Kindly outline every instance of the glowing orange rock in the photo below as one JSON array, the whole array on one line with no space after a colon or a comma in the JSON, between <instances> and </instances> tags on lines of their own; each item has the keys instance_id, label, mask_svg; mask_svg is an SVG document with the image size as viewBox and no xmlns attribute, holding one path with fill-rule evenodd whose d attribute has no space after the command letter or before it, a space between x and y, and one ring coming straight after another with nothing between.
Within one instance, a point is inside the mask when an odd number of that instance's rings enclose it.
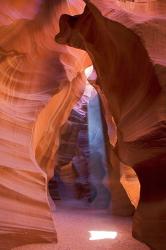
<instances>
[{"instance_id":1,"label":"glowing orange rock","mask_svg":"<svg viewBox=\"0 0 166 250\"><path fill-rule=\"evenodd\" d=\"M164 233L166 230L166 214L162 211L166 211L166 205L165 201L166 195L166 157L165 153L166 145L166 104L165 87L166 73L165 64L166 52L165 47L166 21L165 17L166 9L166 5L164 1L159 1L140 3L133 3L110 0L111 1L86 0L87 5L83 14L79 16L73 17L64 14L60 20L61 31L56 37L56 41L78 48L85 50L89 53L97 74L97 83L100 87L109 103L109 107L117 128L117 142L114 150L122 162L133 167L139 179L141 187L140 200L134 217L133 228L133 233L136 238L145 242L153 248L158 249L164 249L166 244Z\"/></svg>"},{"instance_id":2,"label":"glowing orange rock","mask_svg":"<svg viewBox=\"0 0 166 250\"><path fill-rule=\"evenodd\" d=\"M86 60L85 53L55 43L54 36L58 31L58 24L59 18L62 13L77 13L77 8L70 8L69 1L23 1L0 1L0 8L0 114L0 157L1 161L0 176L0 249L7 250L19 245L41 242L56 242L56 233L49 202L47 195L47 183L53 172L55 158L55 153L58 146L59 135L61 127L67 119L69 113L75 102L79 99L83 92L85 83L85 77L83 71Z\"/></svg>"}]
</instances>

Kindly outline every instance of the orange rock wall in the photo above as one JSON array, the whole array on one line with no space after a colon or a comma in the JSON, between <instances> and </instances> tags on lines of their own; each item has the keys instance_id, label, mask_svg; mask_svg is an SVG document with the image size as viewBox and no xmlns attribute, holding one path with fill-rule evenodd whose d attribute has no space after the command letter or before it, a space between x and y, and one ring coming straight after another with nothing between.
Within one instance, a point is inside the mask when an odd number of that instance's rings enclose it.
<instances>
[{"instance_id":1,"label":"orange rock wall","mask_svg":"<svg viewBox=\"0 0 166 250\"><path fill-rule=\"evenodd\" d=\"M47 187L48 179L52 176L55 160L55 154L58 146L60 129L66 121L71 110L75 102L79 99L83 92L85 83L85 77L83 71L86 60L85 53L65 46L56 44L53 38L59 29L58 23L60 15L64 13L76 14L78 10L73 1L71 7L69 1L42 1L32 0L28 1L6 0L0 2L0 157L1 161L0 174L0 249L7 250L19 245L41 242L56 242L56 232L47 193Z\"/></svg>"},{"instance_id":2,"label":"orange rock wall","mask_svg":"<svg viewBox=\"0 0 166 250\"><path fill-rule=\"evenodd\" d=\"M107 99L109 103L109 108L115 122L117 129L117 142L115 146L114 151L122 162L129 166L133 167L138 177L141 187L139 203L133 221L133 235L138 239L145 242L154 249L164 250L166 243L164 233L166 230L166 205L165 201L166 197L166 157L165 153L166 145L166 104L165 85L166 75L165 64L166 52L165 47L166 21L165 17L166 11L166 6L165 1L150 1L143 3L133 3L110 0L108 1L90 0L92 1L85 0L87 5L83 14L79 16L73 17L66 15L62 16L60 20L61 31L56 37L56 41L78 48L85 50L89 53L97 74L97 83Z\"/></svg>"}]
</instances>

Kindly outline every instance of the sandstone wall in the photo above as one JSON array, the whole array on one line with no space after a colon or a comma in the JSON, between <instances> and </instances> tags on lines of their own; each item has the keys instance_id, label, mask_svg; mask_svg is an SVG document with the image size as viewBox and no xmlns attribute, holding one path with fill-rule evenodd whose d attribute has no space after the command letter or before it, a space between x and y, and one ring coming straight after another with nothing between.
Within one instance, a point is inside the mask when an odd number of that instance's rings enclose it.
<instances>
[{"instance_id":1,"label":"sandstone wall","mask_svg":"<svg viewBox=\"0 0 166 250\"><path fill-rule=\"evenodd\" d=\"M0 174L0 249L7 250L19 245L41 242L56 242L57 238L51 210L47 195L47 187L48 179L51 178L54 166L54 159L59 141L59 131L67 119L70 112L75 102L79 99L83 92L85 83L85 77L83 72L85 59L85 53L80 52L55 43L54 36L58 31L58 24L59 18L62 13L77 14L78 8L74 8L73 1L71 9L69 1L39 1L35 0L27 1L12 1L6 0L0 2L0 157L1 161Z\"/></svg>"},{"instance_id":2,"label":"sandstone wall","mask_svg":"<svg viewBox=\"0 0 166 250\"><path fill-rule=\"evenodd\" d=\"M105 95L109 103L109 108L115 122L117 129L117 142L114 148L114 151L122 162L127 165L132 166L137 174L141 187L139 203L133 221L133 235L138 239L145 242L154 249L165 249L166 243L164 233L166 229L166 216L165 212L166 208L166 169L165 171L166 157L165 153L166 145L166 107L165 84L166 74L165 65L166 51L164 46L166 38L166 21L165 17L166 9L165 2L161 0L152 2L138 3L122 3L118 1L102 1L94 0L90 1L86 0L87 5L83 14L79 16L73 17L66 15L62 16L60 22L61 32L56 36L56 40L60 43L65 43L71 46L85 50L89 53L97 74L97 83Z\"/></svg>"}]
</instances>

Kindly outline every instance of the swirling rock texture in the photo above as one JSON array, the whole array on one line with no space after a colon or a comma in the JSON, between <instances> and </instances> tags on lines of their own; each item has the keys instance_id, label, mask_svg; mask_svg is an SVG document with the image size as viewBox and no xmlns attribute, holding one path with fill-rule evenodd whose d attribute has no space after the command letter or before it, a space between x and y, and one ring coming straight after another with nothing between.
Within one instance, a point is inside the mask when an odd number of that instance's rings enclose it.
<instances>
[{"instance_id":1,"label":"swirling rock texture","mask_svg":"<svg viewBox=\"0 0 166 250\"><path fill-rule=\"evenodd\" d=\"M41 242L56 242L56 233L50 205L48 201L47 188L48 181L52 176L54 167L55 155L59 142L59 136L60 130L67 119L70 112L73 106L83 93L85 85L85 77L83 71L86 61L85 53L65 46L56 44L54 38L59 29L58 23L61 13L75 14L80 13L85 4L80 1L79 12L75 1L60 1L52 0L45 1L39 0L2 0L0 3L0 143L0 157L1 161L0 174L0 249L7 250L19 245Z\"/></svg>"},{"instance_id":2,"label":"swirling rock texture","mask_svg":"<svg viewBox=\"0 0 166 250\"><path fill-rule=\"evenodd\" d=\"M104 177L106 180L107 170L107 164L105 148L105 140L103 130L103 120L101 114L101 109L98 95L95 89L87 82L85 90L81 98L73 108L66 123L61 132L60 145L57 151L56 156L57 162L56 160L55 177L50 182L52 188L50 190L51 194L54 199L56 198L54 189L56 188L56 179L59 186L60 199L69 199L73 198L84 199L84 201L90 202L89 206L104 208L108 207L109 201L109 192L103 183L102 184Z\"/></svg>"},{"instance_id":3,"label":"swirling rock texture","mask_svg":"<svg viewBox=\"0 0 166 250\"><path fill-rule=\"evenodd\" d=\"M139 203L134 216L133 223L133 236L144 242L153 249L164 250L166 245L165 233L166 229L166 156L165 152L166 148L166 88L165 84L166 74L165 64L166 52L165 44L166 38L166 6L165 1L145 1L144 3L112 0L107 1L93 0L86 0L86 6L84 14L72 17L67 15L62 16L60 20L61 33L56 36L56 41L78 48L86 50L90 56L98 76L97 83L100 87L109 103L109 108L115 122L117 129L117 142L114 148L114 151L122 162L134 169L138 177L141 186Z\"/></svg>"},{"instance_id":4,"label":"swirling rock texture","mask_svg":"<svg viewBox=\"0 0 166 250\"><path fill-rule=\"evenodd\" d=\"M87 82L85 90L81 98L74 106L68 118L68 120L63 127L61 131L60 141L60 145L57 151L56 156L56 161L55 176L52 181L55 182L54 180L57 176L57 181L59 185L60 198L63 199L67 198L68 199L72 197L76 198L76 190L78 199L79 198L87 196L86 189L88 193L89 182L88 181L89 172L88 167L89 150L88 135L88 125L87 121L88 117L87 111L87 107L91 94L90 90L92 87ZM69 190L69 186L73 186L72 190ZM61 187L61 182L63 182L63 190ZM52 189L52 193L54 196L54 192ZM71 191L74 189L74 192Z\"/></svg>"},{"instance_id":5,"label":"swirling rock texture","mask_svg":"<svg viewBox=\"0 0 166 250\"><path fill-rule=\"evenodd\" d=\"M76 104L73 108L65 125L62 134L61 132L60 146L57 152L57 164L58 166L62 166L67 164L72 161L73 157L77 155L75 154L82 153L79 151L83 151L83 153L88 156L89 155L88 151L88 133L87 112L87 105L89 101L89 95L88 97L87 92L88 91L84 92L81 98ZM82 145L83 142L85 142L85 146L84 144ZM85 130L85 136L83 133Z\"/></svg>"}]
</instances>

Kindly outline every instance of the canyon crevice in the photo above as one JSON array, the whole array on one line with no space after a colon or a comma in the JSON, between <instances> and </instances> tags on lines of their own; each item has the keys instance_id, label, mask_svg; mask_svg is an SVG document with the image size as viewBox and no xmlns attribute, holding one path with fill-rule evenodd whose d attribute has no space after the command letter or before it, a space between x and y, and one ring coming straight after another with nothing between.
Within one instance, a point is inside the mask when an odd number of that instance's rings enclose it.
<instances>
[{"instance_id":1,"label":"canyon crevice","mask_svg":"<svg viewBox=\"0 0 166 250\"><path fill-rule=\"evenodd\" d=\"M114 148L115 152L121 161L126 164L133 167L138 177L141 186L139 203L134 215L133 224L133 235L138 239L145 242L154 249L164 249L166 244L164 237L166 215L165 212L166 184L165 180L166 174L165 170L166 128L166 109L165 84L165 61L166 51L164 45L166 30L166 21L162 12L165 7L164 1L158 1L154 3L155 10L152 2L148 10L144 10L142 3L142 9L136 8L139 4L133 3L133 11L131 12L128 5L115 1L86 1L86 7L83 14L72 17L68 15L63 15L60 20L60 32L56 37L57 42L87 51L92 61L97 74L97 83L100 87L109 103L109 108L115 122L117 129L117 142Z\"/></svg>"},{"instance_id":2,"label":"canyon crevice","mask_svg":"<svg viewBox=\"0 0 166 250\"><path fill-rule=\"evenodd\" d=\"M165 235L166 225L166 95L166 4L164 0L127 1L113 0L63 0L1 0L0 5L0 157L1 161L0 174L0 250L9 250L22 245L37 243L57 243L56 220L56 213L54 218L54 208L49 194L48 185L58 164L58 154L63 136L67 130L71 113L84 96L87 81L94 86L98 94L102 116L103 131L105 135L105 143L107 157L106 162L109 179L105 185L102 179L100 187L108 188L111 195L109 210L110 214L125 216L133 216L133 236L153 249L158 250L165 250L166 242ZM92 65L94 69L88 77L85 73L85 69ZM92 117L94 121L97 104L92 104ZM87 129L91 129L91 134L95 133L95 129L86 124ZM76 155L71 161L75 162L75 166L79 165ZM101 160L104 154L97 158ZM78 107L77 113L81 112Z\"/></svg>"}]
</instances>

